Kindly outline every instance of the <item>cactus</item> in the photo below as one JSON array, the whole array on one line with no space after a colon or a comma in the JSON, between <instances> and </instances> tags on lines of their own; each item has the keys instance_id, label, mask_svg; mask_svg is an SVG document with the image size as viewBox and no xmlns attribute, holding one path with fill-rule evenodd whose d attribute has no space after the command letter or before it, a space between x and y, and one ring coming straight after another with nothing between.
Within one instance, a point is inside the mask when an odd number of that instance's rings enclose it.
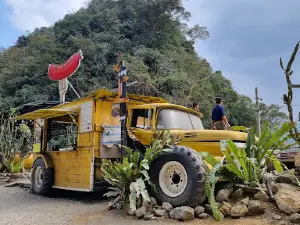
<instances>
[{"instance_id":1,"label":"cactus","mask_svg":"<svg viewBox=\"0 0 300 225\"><path fill-rule=\"evenodd\" d=\"M286 68L284 68L282 58L280 58L280 65L285 74L287 83L288 90L288 94L284 94L283 97L284 104L287 105L288 110L289 114L289 118L292 124L294 125L292 130L290 131L290 135L295 141L300 142L300 139L299 132L294 121L293 110L292 102L293 98L293 88L300 88L300 84L296 85L291 83L291 75L293 74L293 70L291 69L294 61L296 57L297 53L299 49L299 44L300 42L298 42L295 47L293 52L287 65Z\"/></svg>"},{"instance_id":2,"label":"cactus","mask_svg":"<svg viewBox=\"0 0 300 225\"><path fill-rule=\"evenodd\" d=\"M15 120L11 119L16 114L15 110L11 110L10 115L9 113L9 118L6 118L2 113L0 116L0 152L3 158L3 161L7 163L4 164L9 164L13 162L17 153L20 153L20 158L24 157L30 150L31 132L29 128L26 124L21 124L19 125L15 123ZM6 166L8 165L3 165Z\"/></svg>"}]
</instances>

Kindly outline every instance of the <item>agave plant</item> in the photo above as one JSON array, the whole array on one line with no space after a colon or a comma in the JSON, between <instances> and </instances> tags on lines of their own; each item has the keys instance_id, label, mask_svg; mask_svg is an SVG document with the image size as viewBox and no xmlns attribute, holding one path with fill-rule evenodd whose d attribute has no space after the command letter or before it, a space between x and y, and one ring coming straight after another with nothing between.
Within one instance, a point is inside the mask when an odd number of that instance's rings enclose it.
<instances>
[{"instance_id":1,"label":"agave plant","mask_svg":"<svg viewBox=\"0 0 300 225\"><path fill-rule=\"evenodd\" d=\"M146 203L150 201L149 193L146 186L152 186L148 172L149 170L149 166L153 160L157 158L161 153L170 149L170 147L176 143L174 137L172 137L169 131L163 131L155 134L151 140L150 145L146 147L145 153L142 160L140 152L136 151L127 147L124 147L126 151L126 155L124 156L122 161L113 162L110 160L103 160L101 168L103 173L104 178L111 186L105 196L110 197L116 197L114 204L115 204L121 201L123 206L123 209L127 209L127 203L129 202L130 209L134 212L137 207L137 203L139 199L143 199Z\"/></svg>"},{"instance_id":2,"label":"agave plant","mask_svg":"<svg viewBox=\"0 0 300 225\"><path fill-rule=\"evenodd\" d=\"M215 185L218 180L218 177L223 176L231 176L229 180L237 180L246 184L251 182L255 182L259 185L266 170L267 165L271 163L273 164L275 169L279 172L283 172L283 165L279 162L277 158L273 153L280 146L289 138L288 132L292 129L292 125L288 123L283 124L279 129L275 130L270 129L267 121L263 127L261 136L258 140L255 136L255 131L251 129L249 130L246 144L246 148L241 149L236 146L233 141L229 140L226 150L222 151L222 153L225 157L225 164L218 162L214 157L207 153L199 153L204 160L213 167L213 168L207 178L206 183L206 193L215 217L218 221L223 219L223 216L218 209L216 205L214 193L215 191Z\"/></svg>"}]
</instances>

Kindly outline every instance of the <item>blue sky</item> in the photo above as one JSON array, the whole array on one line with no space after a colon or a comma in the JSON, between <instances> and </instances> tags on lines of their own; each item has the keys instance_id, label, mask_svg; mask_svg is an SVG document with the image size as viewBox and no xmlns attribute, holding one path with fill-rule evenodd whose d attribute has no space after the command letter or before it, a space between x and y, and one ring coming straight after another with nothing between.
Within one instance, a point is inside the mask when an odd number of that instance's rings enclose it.
<instances>
[{"instance_id":1,"label":"blue sky","mask_svg":"<svg viewBox=\"0 0 300 225\"><path fill-rule=\"evenodd\" d=\"M16 38L21 34L22 34L22 31L13 28L13 27L10 19L12 14L12 8L10 7L1 0L0 1L0 34L1 32L0 39L0 47L7 47L13 45L13 42L14 44Z\"/></svg>"},{"instance_id":2,"label":"blue sky","mask_svg":"<svg viewBox=\"0 0 300 225\"><path fill-rule=\"evenodd\" d=\"M210 39L203 41L198 41L195 46L199 55L206 58L211 64L214 70L221 70L225 76L231 80L235 89L240 93L254 98L254 89L257 85L264 103L284 105L281 98L286 91L286 85L284 76L279 64L280 55L286 64L295 45L300 39L300 16L299 12L300 6L300 0L292 0L286 1L276 0L189 0L184 2L185 8L193 14L189 24L199 24L207 27L210 33ZM49 26L69 12L73 12L85 4L87 0L0 0L0 46L7 47L13 44L19 35L32 30L36 27ZM300 54L294 66L295 71L292 79L294 83L300 83ZM299 98L295 97L294 104L300 105ZM300 91L296 90L294 96L299 96Z\"/></svg>"}]
</instances>

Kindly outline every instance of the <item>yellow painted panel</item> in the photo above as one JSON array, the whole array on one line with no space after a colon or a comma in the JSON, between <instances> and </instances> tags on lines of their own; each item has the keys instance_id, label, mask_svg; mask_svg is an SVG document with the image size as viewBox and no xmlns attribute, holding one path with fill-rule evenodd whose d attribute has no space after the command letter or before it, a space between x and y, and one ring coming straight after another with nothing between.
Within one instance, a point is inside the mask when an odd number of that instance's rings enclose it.
<instances>
[{"instance_id":1,"label":"yellow painted panel","mask_svg":"<svg viewBox=\"0 0 300 225\"><path fill-rule=\"evenodd\" d=\"M79 142L78 147L84 146L82 147L92 146L92 140L93 140L92 138L93 132L89 132L91 133L87 133L79 134Z\"/></svg>"},{"instance_id":2,"label":"yellow painted panel","mask_svg":"<svg viewBox=\"0 0 300 225\"><path fill-rule=\"evenodd\" d=\"M79 188L86 189L90 189L90 187L89 183L83 183L69 182L68 185L69 188Z\"/></svg>"}]
</instances>

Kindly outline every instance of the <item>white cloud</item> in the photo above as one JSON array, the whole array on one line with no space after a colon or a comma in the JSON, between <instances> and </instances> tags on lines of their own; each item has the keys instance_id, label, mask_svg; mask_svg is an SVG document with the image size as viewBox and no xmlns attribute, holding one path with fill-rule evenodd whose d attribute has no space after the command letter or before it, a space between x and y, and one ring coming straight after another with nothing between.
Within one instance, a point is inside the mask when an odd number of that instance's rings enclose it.
<instances>
[{"instance_id":1,"label":"white cloud","mask_svg":"<svg viewBox=\"0 0 300 225\"><path fill-rule=\"evenodd\" d=\"M86 4L88 0L4 0L5 3L12 8L13 13L11 16L11 21L15 29L22 31L33 31L35 27L49 26L58 20L61 19L68 13L76 11Z\"/></svg>"}]
</instances>

